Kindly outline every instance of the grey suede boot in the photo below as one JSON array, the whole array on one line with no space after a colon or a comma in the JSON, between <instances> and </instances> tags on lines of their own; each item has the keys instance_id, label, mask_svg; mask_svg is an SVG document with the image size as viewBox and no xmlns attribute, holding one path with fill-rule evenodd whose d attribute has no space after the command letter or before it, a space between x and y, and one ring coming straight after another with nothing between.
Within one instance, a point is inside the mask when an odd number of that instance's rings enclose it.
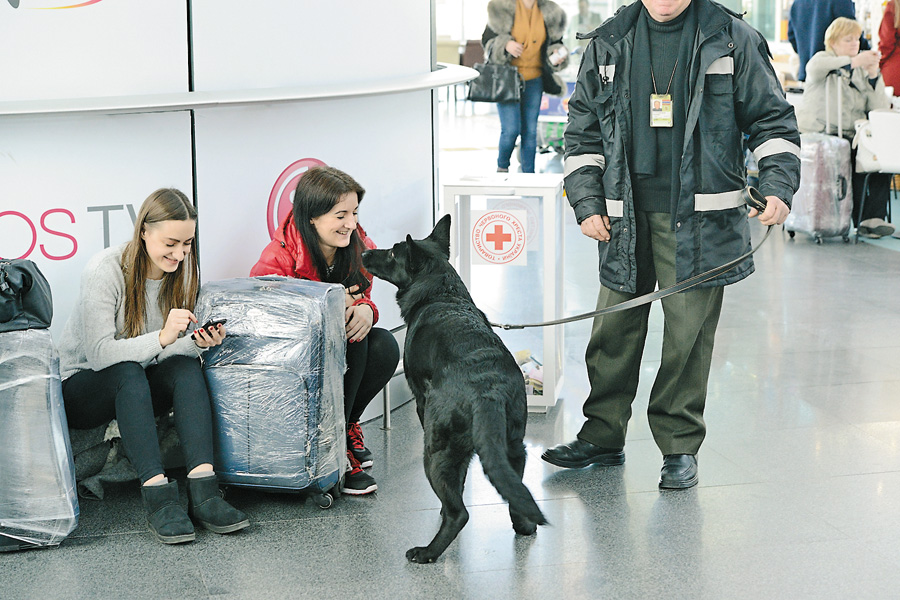
<instances>
[{"instance_id":1,"label":"grey suede boot","mask_svg":"<svg viewBox=\"0 0 900 600\"><path fill-rule=\"evenodd\" d=\"M180 504L178 498L178 486L176 481L170 481L166 484L162 485L141 486L141 491L149 528L160 541L167 544L175 544L193 541L195 537L194 527L190 519Z\"/></svg>"},{"instance_id":2,"label":"grey suede boot","mask_svg":"<svg viewBox=\"0 0 900 600\"><path fill-rule=\"evenodd\" d=\"M212 475L196 478L188 477L187 483L189 502L189 512L202 526L211 531L222 534L234 532L249 526L249 520L245 513L231 506L221 497L216 476Z\"/></svg>"}]
</instances>

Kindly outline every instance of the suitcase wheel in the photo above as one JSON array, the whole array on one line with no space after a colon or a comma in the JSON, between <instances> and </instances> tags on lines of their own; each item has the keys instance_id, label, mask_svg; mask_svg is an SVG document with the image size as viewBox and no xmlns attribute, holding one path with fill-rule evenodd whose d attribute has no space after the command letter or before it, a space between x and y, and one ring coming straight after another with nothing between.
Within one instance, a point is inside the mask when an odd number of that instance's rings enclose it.
<instances>
[{"instance_id":1,"label":"suitcase wheel","mask_svg":"<svg viewBox=\"0 0 900 600\"><path fill-rule=\"evenodd\" d=\"M318 507L324 510L330 508L334 503L334 497L330 493L326 492L321 494L314 494L312 497L313 500Z\"/></svg>"}]
</instances>

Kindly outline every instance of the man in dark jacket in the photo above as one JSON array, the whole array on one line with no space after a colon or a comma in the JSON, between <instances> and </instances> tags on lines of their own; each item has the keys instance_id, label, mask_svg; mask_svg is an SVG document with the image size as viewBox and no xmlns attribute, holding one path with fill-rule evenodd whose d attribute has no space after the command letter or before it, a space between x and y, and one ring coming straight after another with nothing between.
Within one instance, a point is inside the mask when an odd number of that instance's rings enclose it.
<instances>
[{"instance_id":1,"label":"man in dark jacket","mask_svg":"<svg viewBox=\"0 0 900 600\"><path fill-rule=\"evenodd\" d=\"M788 24L788 38L794 50L799 55L798 81L805 81L806 72L805 67L810 58L819 51L825 50L825 32L828 27L836 18L841 17L856 19L855 10L855 4L853 0L794 0L790 10ZM863 34L861 41L860 50L869 49L869 45Z\"/></svg>"},{"instance_id":2,"label":"man in dark jacket","mask_svg":"<svg viewBox=\"0 0 900 600\"><path fill-rule=\"evenodd\" d=\"M759 220L764 226L783 223L789 212L789 203L800 182L799 135L793 109L787 102L771 65L765 39L733 13L708 0L641 0L619 10L615 17L591 33L569 109L566 134L565 183L567 197L584 234L599 241L601 289L596 307L603 308L688 279L740 257L750 249L749 218L758 214L741 202L745 179L743 137L758 161L760 188L768 203ZM713 343L725 285L739 281L754 271L749 258L733 269L690 290L662 299L665 322L662 359L649 401L648 418L656 443L664 455L660 489L684 489L698 483L696 454L705 436L704 411ZM648 324L648 305L595 318L585 358L592 390L583 407L587 419L575 441L548 449L541 457L554 465L570 468L623 464L625 434L636 390Z\"/></svg>"}]
</instances>

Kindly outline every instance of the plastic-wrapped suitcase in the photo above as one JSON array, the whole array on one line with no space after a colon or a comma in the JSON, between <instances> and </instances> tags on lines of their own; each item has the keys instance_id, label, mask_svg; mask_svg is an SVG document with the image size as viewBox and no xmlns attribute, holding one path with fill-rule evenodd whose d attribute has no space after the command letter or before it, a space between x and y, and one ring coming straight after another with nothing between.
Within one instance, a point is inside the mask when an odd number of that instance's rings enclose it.
<instances>
[{"instance_id":1,"label":"plastic-wrapped suitcase","mask_svg":"<svg viewBox=\"0 0 900 600\"><path fill-rule=\"evenodd\" d=\"M791 211L784 226L791 234L798 231L812 235L819 244L826 237L841 236L846 243L849 239L853 201L850 161L850 142L844 138L820 133L801 134L801 172L800 187L793 198Z\"/></svg>"},{"instance_id":2,"label":"plastic-wrapped suitcase","mask_svg":"<svg viewBox=\"0 0 900 600\"><path fill-rule=\"evenodd\" d=\"M48 329L26 329L0 333L0 551L14 550L58 545L76 528L79 515L73 462L62 398L58 356Z\"/></svg>"},{"instance_id":3,"label":"plastic-wrapped suitcase","mask_svg":"<svg viewBox=\"0 0 900 600\"><path fill-rule=\"evenodd\" d=\"M343 411L343 377L345 369L344 288L339 285L280 277L257 277L207 282L202 288L196 312L202 323L211 318L227 319L225 342L204 354L204 370L212 398L216 469L221 483L280 491L308 492L323 509L331 505L337 485L346 467L346 435Z\"/></svg>"}]
</instances>

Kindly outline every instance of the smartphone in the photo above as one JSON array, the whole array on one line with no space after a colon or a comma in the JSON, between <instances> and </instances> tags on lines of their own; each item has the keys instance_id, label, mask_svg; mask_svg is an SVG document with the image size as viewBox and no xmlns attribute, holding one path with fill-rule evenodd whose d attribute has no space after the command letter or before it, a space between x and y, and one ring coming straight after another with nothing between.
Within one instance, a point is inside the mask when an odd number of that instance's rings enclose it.
<instances>
[{"instance_id":1,"label":"smartphone","mask_svg":"<svg viewBox=\"0 0 900 600\"><path fill-rule=\"evenodd\" d=\"M355 285L359 286L357 290L353 294L359 294L365 291L370 285L370 281L359 271L354 271L346 278L341 282L344 287L349 289Z\"/></svg>"},{"instance_id":2,"label":"smartphone","mask_svg":"<svg viewBox=\"0 0 900 600\"><path fill-rule=\"evenodd\" d=\"M228 319L211 319L199 329L204 329L209 330L213 328L226 323ZM191 335L194 340L197 340L196 333L196 329Z\"/></svg>"}]
</instances>

